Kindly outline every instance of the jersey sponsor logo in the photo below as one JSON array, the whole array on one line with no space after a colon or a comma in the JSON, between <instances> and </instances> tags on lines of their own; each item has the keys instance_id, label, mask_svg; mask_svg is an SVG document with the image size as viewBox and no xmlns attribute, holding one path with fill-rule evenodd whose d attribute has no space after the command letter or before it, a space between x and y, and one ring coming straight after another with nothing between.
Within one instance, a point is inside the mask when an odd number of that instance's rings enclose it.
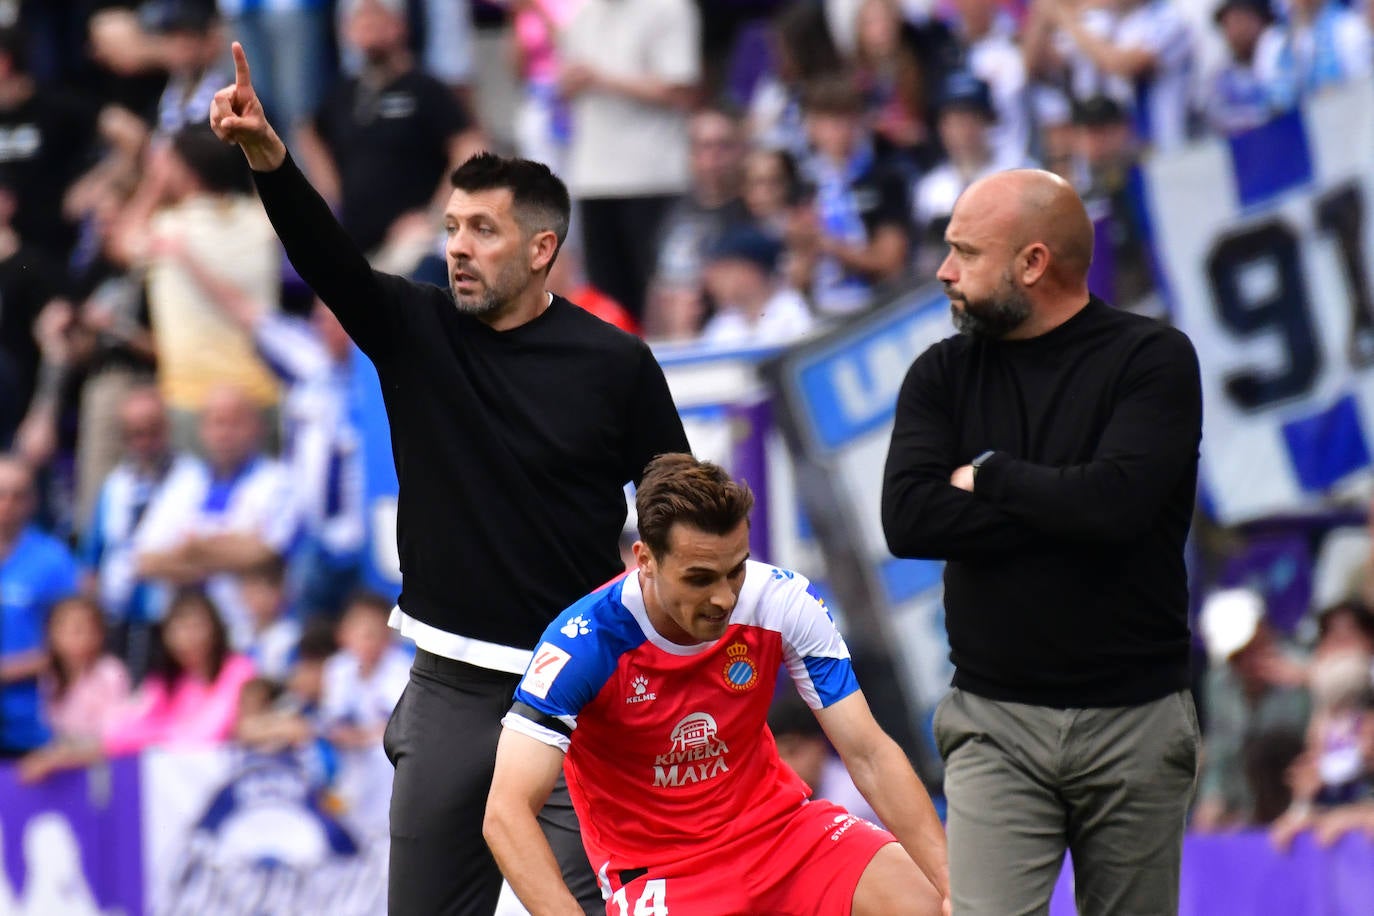
<instances>
[{"instance_id":1,"label":"jersey sponsor logo","mask_svg":"<svg viewBox=\"0 0 1374 916\"><path fill-rule=\"evenodd\" d=\"M727 661L723 670L724 681L731 689L742 692L753 688L758 682L758 667L748 655L748 647L740 642L735 642L726 648Z\"/></svg>"},{"instance_id":2,"label":"jersey sponsor logo","mask_svg":"<svg viewBox=\"0 0 1374 916\"><path fill-rule=\"evenodd\" d=\"M656 699L656 694L649 689L648 679L643 675L637 675L632 679L631 684L632 693L625 700L626 704L634 704L646 702Z\"/></svg>"},{"instance_id":3,"label":"jersey sponsor logo","mask_svg":"<svg viewBox=\"0 0 1374 916\"><path fill-rule=\"evenodd\" d=\"M545 641L536 652L522 683L523 690L532 695L545 700L555 679L571 658L568 652Z\"/></svg>"},{"instance_id":4,"label":"jersey sponsor logo","mask_svg":"<svg viewBox=\"0 0 1374 916\"><path fill-rule=\"evenodd\" d=\"M729 770L724 758L728 751L727 744L717 736L718 727L714 717L706 712L691 713L679 721L672 731L670 752L655 757L653 786L658 787L678 787L710 779Z\"/></svg>"},{"instance_id":5,"label":"jersey sponsor logo","mask_svg":"<svg viewBox=\"0 0 1374 916\"><path fill-rule=\"evenodd\" d=\"M570 639L575 638L580 635L587 635L590 631L590 622L584 615L578 615L565 623L559 630L562 634Z\"/></svg>"}]
</instances>

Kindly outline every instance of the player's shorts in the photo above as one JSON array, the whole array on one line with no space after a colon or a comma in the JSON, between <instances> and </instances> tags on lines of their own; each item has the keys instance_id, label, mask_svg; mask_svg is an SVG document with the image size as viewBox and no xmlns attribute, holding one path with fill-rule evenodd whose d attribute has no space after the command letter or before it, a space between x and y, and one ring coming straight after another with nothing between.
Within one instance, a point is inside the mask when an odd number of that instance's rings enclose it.
<instances>
[{"instance_id":1,"label":"player's shorts","mask_svg":"<svg viewBox=\"0 0 1374 916\"><path fill-rule=\"evenodd\" d=\"M880 848L897 840L888 830L849 814L844 808L824 800L815 800L803 805L768 836L752 835L681 862L606 874L612 893L606 907L609 916L849 916L857 883Z\"/></svg>"}]
</instances>

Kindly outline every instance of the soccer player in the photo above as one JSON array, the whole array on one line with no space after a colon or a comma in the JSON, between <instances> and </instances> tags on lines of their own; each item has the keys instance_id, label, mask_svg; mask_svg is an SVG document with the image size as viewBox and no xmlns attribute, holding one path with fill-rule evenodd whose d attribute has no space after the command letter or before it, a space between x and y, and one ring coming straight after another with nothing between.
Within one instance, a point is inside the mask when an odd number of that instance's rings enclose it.
<instances>
[{"instance_id":1,"label":"soccer player","mask_svg":"<svg viewBox=\"0 0 1374 916\"><path fill-rule=\"evenodd\" d=\"M641 540L633 546L639 568L570 606L546 629L504 722L483 830L511 887L534 915L581 913L535 820L560 772L565 772L591 864L597 869L610 916L747 916L751 914L934 914L948 911L945 837L930 800L898 745L877 725L855 678L845 641L804 577L748 559L750 491L717 466L674 453L651 461L636 496ZM766 722L780 667L784 665L887 831L811 794L801 779L781 762Z\"/></svg>"}]
</instances>

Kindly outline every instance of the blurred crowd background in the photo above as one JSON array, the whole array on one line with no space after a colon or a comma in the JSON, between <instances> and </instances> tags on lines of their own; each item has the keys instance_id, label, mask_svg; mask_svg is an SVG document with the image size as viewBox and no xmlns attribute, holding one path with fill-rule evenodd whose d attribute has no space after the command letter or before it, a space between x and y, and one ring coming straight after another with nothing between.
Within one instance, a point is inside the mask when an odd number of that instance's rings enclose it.
<instances>
[{"instance_id":1,"label":"blurred crowd background","mask_svg":"<svg viewBox=\"0 0 1374 916\"><path fill-rule=\"evenodd\" d=\"M271 120L351 235L379 268L444 284L440 219L450 168L483 147L547 161L567 180L576 205L573 235L557 262L550 288L652 342L735 348L781 346L853 320L891 294L931 280L943 255L942 232L958 193L983 174L1024 165L1053 169L1079 188L1099 229L1092 288L1117 306L1163 316L1131 169L1144 157L1200 137L1254 129L1331 86L1371 78L1374 5L1326 0L956 0L528 0L0 0L0 451L0 750L29 780L147 746L236 741L267 752L298 755L360 831L385 835L388 767L379 742L410 660L386 626L393 596L359 591L365 525L352 344L286 264L238 150L219 144L205 127L210 96L233 79L228 41L242 40ZM1256 589L1224 589L1201 599L1198 689L1208 732L1195 829L1268 825L1279 844L1310 827L1329 840L1353 829L1372 830L1374 591L1362 508L1305 536L1310 587L1287 600L1280 623ZM818 784L835 775L813 723L782 707L776 720L781 741ZM1197 536L1225 546L1240 536L1201 524Z\"/></svg>"}]
</instances>

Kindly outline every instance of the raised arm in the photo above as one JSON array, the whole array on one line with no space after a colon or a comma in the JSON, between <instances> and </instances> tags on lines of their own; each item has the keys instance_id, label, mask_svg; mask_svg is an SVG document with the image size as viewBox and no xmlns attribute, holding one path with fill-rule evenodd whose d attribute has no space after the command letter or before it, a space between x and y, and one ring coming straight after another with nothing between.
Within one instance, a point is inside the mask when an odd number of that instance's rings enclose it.
<instances>
[{"instance_id":1,"label":"raised arm","mask_svg":"<svg viewBox=\"0 0 1374 916\"><path fill-rule=\"evenodd\" d=\"M391 323L388 307L394 287L407 281L375 272L320 196L296 166L285 145L266 118L263 108L252 86L249 66L240 43L231 46L235 65L235 83L216 92L210 110L210 126L223 141L239 145L247 159L268 216L297 272L336 315L353 340L374 360L389 347Z\"/></svg>"},{"instance_id":2,"label":"raised arm","mask_svg":"<svg viewBox=\"0 0 1374 916\"><path fill-rule=\"evenodd\" d=\"M583 910L564 882L559 865L536 817L551 794L565 757L561 749L509 728L504 728L499 740L494 772L483 825L483 834L503 874L520 900L534 916L583 916Z\"/></svg>"}]
</instances>

